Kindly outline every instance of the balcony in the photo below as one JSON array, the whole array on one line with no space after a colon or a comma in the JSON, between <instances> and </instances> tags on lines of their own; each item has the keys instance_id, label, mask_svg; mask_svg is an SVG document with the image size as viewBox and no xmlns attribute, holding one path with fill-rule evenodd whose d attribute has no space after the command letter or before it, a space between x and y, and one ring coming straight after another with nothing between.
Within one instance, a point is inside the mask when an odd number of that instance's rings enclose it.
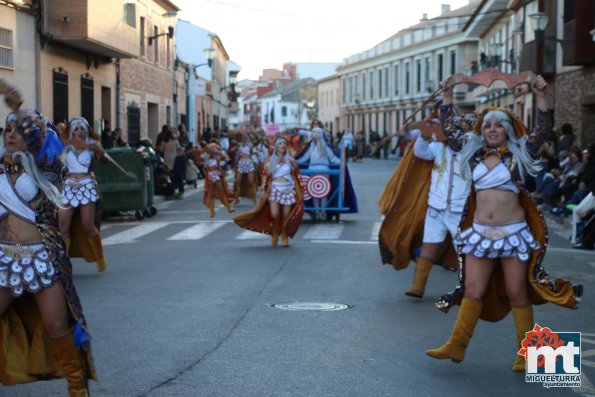
<instances>
[{"instance_id":1,"label":"balcony","mask_svg":"<svg viewBox=\"0 0 595 397\"><path fill-rule=\"evenodd\" d=\"M140 51L139 38L137 27L136 7L135 3L123 4L121 0L79 0L75 2L66 0L54 0L46 3L46 16L47 24L46 30L54 40L89 53L110 58L134 58L138 56Z\"/></svg>"},{"instance_id":2,"label":"balcony","mask_svg":"<svg viewBox=\"0 0 595 397\"><path fill-rule=\"evenodd\" d=\"M555 75L556 67L556 42L554 41L547 40L543 42L543 57L540 69L537 58L537 42L533 41L525 43L522 49L521 55L520 68L521 71L531 70L536 72L540 72L544 77L551 77Z\"/></svg>"}]
</instances>

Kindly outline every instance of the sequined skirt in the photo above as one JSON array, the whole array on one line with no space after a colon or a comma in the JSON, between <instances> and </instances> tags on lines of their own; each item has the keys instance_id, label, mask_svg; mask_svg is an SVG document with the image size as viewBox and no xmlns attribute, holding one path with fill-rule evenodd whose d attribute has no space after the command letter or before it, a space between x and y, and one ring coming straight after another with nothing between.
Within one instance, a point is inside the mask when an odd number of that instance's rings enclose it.
<instances>
[{"instance_id":1,"label":"sequined skirt","mask_svg":"<svg viewBox=\"0 0 595 397\"><path fill-rule=\"evenodd\" d=\"M99 201L98 200L98 195L96 185L92 177L86 177L81 179L67 178L64 182L61 194L61 200L63 204L75 208L81 205L85 205Z\"/></svg>"},{"instance_id":2,"label":"sequined skirt","mask_svg":"<svg viewBox=\"0 0 595 397\"><path fill-rule=\"evenodd\" d=\"M255 171L255 168L253 162L249 159L242 159L238 161L237 170L239 173L246 174Z\"/></svg>"},{"instance_id":3,"label":"sequined skirt","mask_svg":"<svg viewBox=\"0 0 595 397\"><path fill-rule=\"evenodd\" d=\"M217 170L213 171L208 171L209 178L211 182L215 182L221 180L221 171Z\"/></svg>"},{"instance_id":4,"label":"sequined skirt","mask_svg":"<svg viewBox=\"0 0 595 397\"><path fill-rule=\"evenodd\" d=\"M282 205L293 205L296 201L296 192L294 186L289 182L285 184L281 184L273 183L270 194L268 200L271 202L277 202Z\"/></svg>"},{"instance_id":5,"label":"sequined skirt","mask_svg":"<svg viewBox=\"0 0 595 397\"><path fill-rule=\"evenodd\" d=\"M13 296L18 297L22 295L25 291L35 293L54 284L57 279L55 268L50 259L43 242L39 242L18 244L10 242L0 242L0 288L10 290Z\"/></svg>"},{"instance_id":6,"label":"sequined skirt","mask_svg":"<svg viewBox=\"0 0 595 397\"><path fill-rule=\"evenodd\" d=\"M531 232L526 220L516 222L502 225L486 225L474 222L471 227L457 234L455 238L455 244L461 247L462 254L470 254L479 258L488 258L511 257L516 256L522 261L527 261L530 257L530 251L539 249L540 245Z\"/></svg>"}]
</instances>

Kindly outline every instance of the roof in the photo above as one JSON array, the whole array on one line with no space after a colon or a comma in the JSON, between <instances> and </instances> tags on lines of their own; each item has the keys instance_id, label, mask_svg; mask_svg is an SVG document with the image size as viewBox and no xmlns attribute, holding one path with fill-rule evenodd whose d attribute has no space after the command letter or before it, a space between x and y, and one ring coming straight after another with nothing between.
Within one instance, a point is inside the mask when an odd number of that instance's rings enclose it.
<instances>
[{"instance_id":1,"label":"roof","mask_svg":"<svg viewBox=\"0 0 595 397\"><path fill-rule=\"evenodd\" d=\"M300 79L292 81L275 88L271 91L261 96L261 98L267 98L276 96L281 94L281 100L291 102L299 101L300 97L299 92L300 88L309 85L315 85L316 81L310 77L305 79Z\"/></svg>"},{"instance_id":2,"label":"roof","mask_svg":"<svg viewBox=\"0 0 595 397\"><path fill-rule=\"evenodd\" d=\"M469 35L476 37L482 37L501 17L507 10L507 6L510 0L482 0L481 4L476 10L465 26L465 28Z\"/></svg>"}]
</instances>

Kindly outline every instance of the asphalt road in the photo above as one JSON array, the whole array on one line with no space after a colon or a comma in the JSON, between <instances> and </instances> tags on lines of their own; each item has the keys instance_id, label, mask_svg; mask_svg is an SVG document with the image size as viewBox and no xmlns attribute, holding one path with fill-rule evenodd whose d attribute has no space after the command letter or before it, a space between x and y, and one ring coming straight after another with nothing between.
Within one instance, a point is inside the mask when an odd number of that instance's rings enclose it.
<instances>
[{"instance_id":1,"label":"asphalt road","mask_svg":"<svg viewBox=\"0 0 595 397\"><path fill-rule=\"evenodd\" d=\"M524 375L511 372L515 351L514 327L510 316L497 323L479 322L463 363L459 364L431 359L423 351L440 345L447 339L455 319L456 309L446 315L435 309L432 302L456 284L456 274L435 267L430 277L426 297L419 301L402 295L412 280L413 266L401 272L380 264L376 240L380 219L376 205L379 193L398 162L368 159L363 163L349 163L361 209L360 213L344 215L339 223L312 224L306 216L298 234L289 248L271 248L269 239L245 232L230 221L232 217L219 207L215 220L210 220L201 200L202 191L191 190L184 200L158 203L158 215L140 222L111 218L102 229L109 269L103 274L96 273L93 265L75 260L75 281L93 337L94 359L100 381L91 383L92 396L518 396L558 396L595 395L595 304L588 298L595 287L595 253L572 250L562 226L552 223L550 248L544 264L551 274L584 282L586 298L578 312L549 305L535 307L535 321L556 331L582 332L582 389L547 389L539 384L525 383ZM0 388L1 396L65 396L65 380ZM344 311L283 311L271 305L303 302L349 304ZM237 208L243 212L253 205L244 199Z\"/></svg>"}]
</instances>

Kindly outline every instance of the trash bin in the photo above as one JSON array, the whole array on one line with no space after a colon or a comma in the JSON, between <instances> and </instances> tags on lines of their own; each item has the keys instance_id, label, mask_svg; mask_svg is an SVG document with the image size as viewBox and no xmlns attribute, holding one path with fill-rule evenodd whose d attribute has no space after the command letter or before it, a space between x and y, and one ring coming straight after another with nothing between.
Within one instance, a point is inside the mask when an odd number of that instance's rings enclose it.
<instances>
[{"instance_id":1,"label":"trash bin","mask_svg":"<svg viewBox=\"0 0 595 397\"><path fill-rule=\"evenodd\" d=\"M154 165L156 158L156 153L151 147L145 146L146 147L141 147L136 151L141 154L143 158L145 166L145 177L147 200L147 208L145 211L144 215L148 217L152 217L157 213L157 209L153 206L155 193L155 180Z\"/></svg>"},{"instance_id":2,"label":"trash bin","mask_svg":"<svg viewBox=\"0 0 595 397\"><path fill-rule=\"evenodd\" d=\"M150 164L146 164L146 160L142 154L131 148L118 148L105 151L130 175L126 175L110 162L104 160L95 162L94 171L103 200L103 211L107 214L122 211L133 211L136 218L141 221L146 215L152 216L157 210L151 210L152 198L149 204L149 197L148 186L152 181Z\"/></svg>"}]
</instances>

